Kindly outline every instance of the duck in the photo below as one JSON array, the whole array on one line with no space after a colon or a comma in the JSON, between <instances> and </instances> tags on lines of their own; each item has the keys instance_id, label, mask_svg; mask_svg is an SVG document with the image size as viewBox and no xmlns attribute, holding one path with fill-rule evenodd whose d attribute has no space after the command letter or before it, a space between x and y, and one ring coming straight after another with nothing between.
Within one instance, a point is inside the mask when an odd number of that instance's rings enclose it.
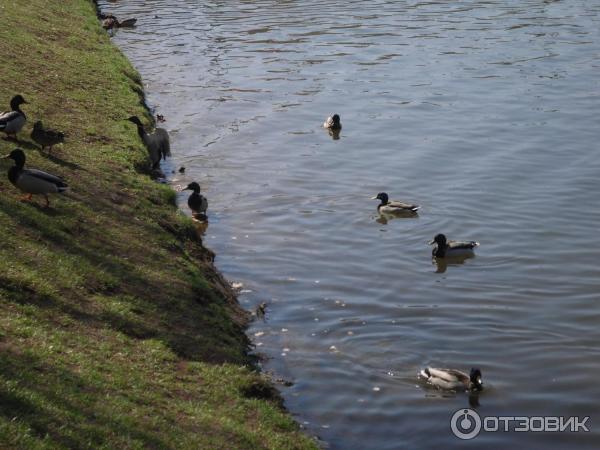
<instances>
[{"instance_id":1,"label":"duck","mask_svg":"<svg viewBox=\"0 0 600 450\"><path fill-rule=\"evenodd\" d=\"M453 369L445 369L428 367L420 371L420 376L426 379L428 383L438 388L446 390L455 390L480 391L483 389L482 376L482 371L478 368L471 368L469 375L459 370Z\"/></svg>"},{"instance_id":2,"label":"duck","mask_svg":"<svg viewBox=\"0 0 600 450\"><path fill-rule=\"evenodd\" d=\"M59 144L64 142L64 134L61 132L52 129L48 129L43 127L42 121L36 121L34 124L33 129L31 133L31 139L39 145L43 151L48 146L51 153L53 145Z\"/></svg>"},{"instance_id":3,"label":"duck","mask_svg":"<svg viewBox=\"0 0 600 450\"><path fill-rule=\"evenodd\" d=\"M22 95L18 94L13 97L10 102L11 111L3 112L0 113L0 131L4 131L6 133L7 137L12 135L15 140L17 139L16 135L23 127L26 121L26 117L24 113L20 108L20 104L27 104L28 102L24 99Z\"/></svg>"},{"instance_id":4,"label":"duck","mask_svg":"<svg viewBox=\"0 0 600 450\"><path fill-rule=\"evenodd\" d=\"M437 244L432 251L432 256L436 258L443 258L447 256L458 256L473 253L474 248L480 245L477 241L452 241L454 240L447 241L445 234L437 234L429 243L429 245Z\"/></svg>"},{"instance_id":5,"label":"duck","mask_svg":"<svg viewBox=\"0 0 600 450\"><path fill-rule=\"evenodd\" d=\"M48 194L57 193L63 193L67 191L69 187L62 178L40 170L24 168L26 157L24 152L20 149L16 148L3 158L6 159L12 159L16 164L8 170L8 178L11 183L27 195L24 199L31 200L33 194L42 195L46 198L46 208L50 205Z\"/></svg>"},{"instance_id":6,"label":"duck","mask_svg":"<svg viewBox=\"0 0 600 450\"><path fill-rule=\"evenodd\" d=\"M377 194L377 196L370 198L373 200L380 200L381 202L377 208L379 213L390 214L408 213L412 214L416 214L420 207L419 205L411 204L406 203L394 200L390 201L387 193L382 192Z\"/></svg>"},{"instance_id":7,"label":"duck","mask_svg":"<svg viewBox=\"0 0 600 450\"><path fill-rule=\"evenodd\" d=\"M185 188L182 190L190 190L194 191L190 195L188 199L188 205L191 210L193 214L200 215L205 215L208 205L207 199L200 194L200 185L196 182L192 182Z\"/></svg>"},{"instance_id":8,"label":"duck","mask_svg":"<svg viewBox=\"0 0 600 450\"><path fill-rule=\"evenodd\" d=\"M117 17L112 14L108 13L108 14L101 13L99 16L103 28L108 30L116 28L134 27L137 20L136 18L132 18L121 21L118 20Z\"/></svg>"},{"instance_id":9,"label":"duck","mask_svg":"<svg viewBox=\"0 0 600 450\"><path fill-rule=\"evenodd\" d=\"M333 114L333 115L327 118L322 127L332 130L341 130L342 126L340 120L340 116L337 114Z\"/></svg>"},{"instance_id":10,"label":"duck","mask_svg":"<svg viewBox=\"0 0 600 450\"><path fill-rule=\"evenodd\" d=\"M137 116L132 116L127 119L137 125L138 134L147 148L152 165L152 169L154 170L158 169L161 159L166 159L167 156L171 156L169 136L167 131L163 128L156 128L153 133L147 133L144 128L140 120Z\"/></svg>"}]
</instances>

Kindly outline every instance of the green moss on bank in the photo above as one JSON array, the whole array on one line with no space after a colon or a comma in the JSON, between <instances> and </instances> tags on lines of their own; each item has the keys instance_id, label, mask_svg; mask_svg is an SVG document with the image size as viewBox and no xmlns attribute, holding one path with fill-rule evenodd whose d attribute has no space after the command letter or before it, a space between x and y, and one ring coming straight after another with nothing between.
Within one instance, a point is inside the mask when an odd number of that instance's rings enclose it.
<instances>
[{"instance_id":1,"label":"green moss on bank","mask_svg":"<svg viewBox=\"0 0 600 450\"><path fill-rule=\"evenodd\" d=\"M247 339L243 332L246 316L210 261L211 253L200 246L192 222L176 211L173 191L152 181L142 173L149 163L132 124L123 120L133 114L144 116L139 75L109 40L96 19L93 3L86 0L0 0L0 53L3 59L0 74L0 109L7 109L11 96L20 92L30 104L23 106L29 121L19 136L30 165L65 177L73 190L65 196L54 196L51 209L40 208L44 201L20 202L20 194L2 174L0 185L0 448L315 448L314 442L300 432L289 416L280 409L278 399L262 399L258 393L268 392L260 375L248 368ZM28 137L34 121L42 118L47 126L67 131L67 144L54 148L53 157L39 151ZM0 154L8 153L16 144L0 139ZM5 173L12 163L2 159L0 169Z\"/></svg>"}]
</instances>

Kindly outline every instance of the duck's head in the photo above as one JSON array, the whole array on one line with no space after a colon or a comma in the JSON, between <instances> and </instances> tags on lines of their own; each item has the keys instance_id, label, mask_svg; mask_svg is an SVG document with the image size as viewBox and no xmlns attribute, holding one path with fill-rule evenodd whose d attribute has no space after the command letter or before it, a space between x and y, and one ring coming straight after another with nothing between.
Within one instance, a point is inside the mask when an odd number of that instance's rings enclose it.
<instances>
[{"instance_id":1,"label":"duck's head","mask_svg":"<svg viewBox=\"0 0 600 450\"><path fill-rule=\"evenodd\" d=\"M143 127L143 125L139 118L136 116L132 116L125 120L127 120L135 124L139 127Z\"/></svg>"},{"instance_id":2,"label":"duck's head","mask_svg":"<svg viewBox=\"0 0 600 450\"><path fill-rule=\"evenodd\" d=\"M191 190L195 192L195 193L199 193L200 191L200 186L197 182L193 182L189 184L188 185L184 190Z\"/></svg>"},{"instance_id":3,"label":"duck's head","mask_svg":"<svg viewBox=\"0 0 600 450\"><path fill-rule=\"evenodd\" d=\"M333 124L334 127L339 127L340 123L340 116L337 114L333 114L331 117Z\"/></svg>"},{"instance_id":4,"label":"duck's head","mask_svg":"<svg viewBox=\"0 0 600 450\"><path fill-rule=\"evenodd\" d=\"M7 155L4 156L3 159L12 159L17 167L23 167L26 159L25 154L21 149L17 148L16 148Z\"/></svg>"},{"instance_id":5,"label":"duck's head","mask_svg":"<svg viewBox=\"0 0 600 450\"><path fill-rule=\"evenodd\" d=\"M13 110L17 110L21 104L27 104L28 102L24 99L22 95L19 94L14 96L11 100L10 105Z\"/></svg>"},{"instance_id":6,"label":"duck's head","mask_svg":"<svg viewBox=\"0 0 600 450\"><path fill-rule=\"evenodd\" d=\"M387 203L389 199L388 194L384 192L382 192L377 194L377 196L371 198L373 199L380 200L381 200L382 203Z\"/></svg>"},{"instance_id":7,"label":"duck's head","mask_svg":"<svg viewBox=\"0 0 600 450\"><path fill-rule=\"evenodd\" d=\"M39 121L39 120L35 122L33 128L35 130L39 130L43 129L43 125L42 121Z\"/></svg>"},{"instance_id":8,"label":"duck's head","mask_svg":"<svg viewBox=\"0 0 600 450\"><path fill-rule=\"evenodd\" d=\"M472 368L470 372L470 381L472 385L473 389L477 390L479 391L483 389L482 376L481 370L478 368Z\"/></svg>"},{"instance_id":9,"label":"duck's head","mask_svg":"<svg viewBox=\"0 0 600 450\"><path fill-rule=\"evenodd\" d=\"M437 244L439 246L445 246L447 241L446 237L445 235L440 233L435 236L433 240L429 241L429 245Z\"/></svg>"}]
</instances>

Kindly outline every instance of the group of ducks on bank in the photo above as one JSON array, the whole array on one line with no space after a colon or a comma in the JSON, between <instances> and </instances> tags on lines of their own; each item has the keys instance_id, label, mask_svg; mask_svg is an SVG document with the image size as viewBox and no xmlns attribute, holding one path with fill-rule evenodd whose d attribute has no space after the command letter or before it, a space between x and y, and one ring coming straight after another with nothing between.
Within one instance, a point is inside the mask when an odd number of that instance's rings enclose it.
<instances>
[{"instance_id":1,"label":"group of ducks on bank","mask_svg":"<svg viewBox=\"0 0 600 450\"><path fill-rule=\"evenodd\" d=\"M419 372L419 376L426 380L426 382L440 389L451 390L466 390L472 392L477 392L483 390L482 375L480 368L472 368L469 374L455 369L446 369L428 367ZM438 234L428 243L431 245L436 244L431 253L434 258L443 258L468 254L473 252L473 249L480 244L474 241L449 241L444 234ZM421 206L389 199L388 193L382 192L371 198L381 201L377 208L378 212L383 215L416 215ZM342 128L339 114L334 114L325 120L323 127L329 130L335 139L339 138L339 133Z\"/></svg>"},{"instance_id":2,"label":"group of ducks on bank","mask_svg":"<svg viewBox=\"0 0 600 450\"><path fill-rule=\"evenodd\" d=\"M9 169L8 174L9 181L27 195L25 199L30 200L34 194L43 195L46 200L46 208L49 204L48 193L61 193L68 190L68 186L62 178L40 170L24 168L26 159L25 154L21 149L17 148L3 158L12 159L15 165ZM20 106L28 103L21 95L17 95L12 98L10 104L12 110L0 113L0 130L7 134L7 138L17 139L17 133L22 129L26 122L26 117ZM43 150L48 146L50 154L53 146L64 142L64 134L58 131L44 128L41 121L36 121L30 136Z\"/></svg>"},{"instance_id":3,"label":"group of ducks on bank","mask_svg":"<svg viewBox=\"0 0 600 450\"><path fill-rule=\"evenodd\" d=\"M13 159L14 165L8 170L8 180L26 195L25 199L30 201L33 195L43 195L46 201L45 207L49 207L49 194L66 192L70 186L60 177L40 170L29 168L25 168L26 156L22 149L16 148L2 159ZM139 135L147 150L153 171L158 171L161 160L171 155L168 131L162 128L156 128L153 133L148 133L137 116L131 116L127 120L135 124ZM4 132L7 138L18 142L17 135L25 125L27 118L25 114L21 109L21 105L29 103L20 95L15 95L10 102L11 110L0 114L0 131ZM31 139L39 145L42 151L47 148L50 155L54 145L64 143L64 133L44 127L41 121L36 121L30 135ZM200 187L198 183L192 182L185 189L193 191L188 200L188 204L193 213L201 217L205 216L208 204L206 199L200 193Z\"/></svg>"}]
</instances>

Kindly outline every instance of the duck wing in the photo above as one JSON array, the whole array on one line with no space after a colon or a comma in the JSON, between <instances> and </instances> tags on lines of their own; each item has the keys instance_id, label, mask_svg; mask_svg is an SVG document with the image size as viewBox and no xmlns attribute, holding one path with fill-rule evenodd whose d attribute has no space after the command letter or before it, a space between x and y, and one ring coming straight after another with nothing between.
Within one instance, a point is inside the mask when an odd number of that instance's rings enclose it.
<instances>
[{"instance_id":1,"label":"duck wing","mask_svg":"<svg viewBox=\"0 0 600 450\"><path fill-rule=\"evenodd\" d=\"M428 367L421 372L421 375L425 377L429 383L440 388L453 390L457 389L466 388L469 384L469 377L464 373L458 370L452 369L437 369Z\"/></svg>"},{"instance_id":2,"label":"duck wing","mask_svg":"<svg viewBox=\"0 0 600 450\"><path fill-rule=\"evenodd\" d=\"M384 206L388 206L393 208L404 209L414 211L419 210L420 206L412 204L405 203L400 201L390 201Z\"/></svg>"},{"instance_id":3,"label":"duck wing","mask_svg":"<svg viewBox=\"0 0 600 450\"><path fill-rule=\"evenodd\" d=\"M208 204L207 200L204 196L200 195L192 194L188 199L188 205L192 211L196 212L200 212L202 213L206 212Z\"/></svg>"},{"instance_id":4,"label":"duck wing","mask_svg":"<svg viewBox=\"0 0 600 450\"><path fill-rule=\"evenodd\" d=\"M63 188L67 188L68 186L62 178L37 169L24 169L21 174L21 178L25 176L45 181L46 182L54 184L58 187Z\"/></svg>"},{"instance_id":5,"label":"duck wing","mask_svg":"<svg viewBox=\"0 0 600 450\"><path fill-rule=\"evenodd\" d=\"M0 130L2 130L6 128L7 124L13 120L17 119L21 114L19 111L7 111L9 112L4 112L0 113Z\"/></svg>"},{"instance_id":6,"label":"duck wing","mask_svg":"<svg viewBox=\"0 0 600 450\"><path fill-rule=\"evenodd\" d=\"M470 250L480 245L479 244L479 243L475 241L448 241L447 244L449 250Z\"/></svg>"},{"instance_id":7,"label":"duck wing","mask_svg":"<svg viewBox=\"0 0 600 450\"><path fill-rule=\"evenodd\" d=\"M50 193L63 192L67 190L68 186L62 178L37 169L23 169L16 180L15 185L24 192L35 194L45 194Z\"/></svg>"},{"instance_id":8,"label":"duck wing","mask_svg":"<svg viewBox=\"0 0 600 450\"><path fill-rule=\"evenodd\" d=\"M157 141L159 145L159 149L162 159L166 159L167 155L169 157L171 156L170 145L170 141L168 133L164 128L157 128L153 134L157 137Z\"/></svg>"}]
</instances>

